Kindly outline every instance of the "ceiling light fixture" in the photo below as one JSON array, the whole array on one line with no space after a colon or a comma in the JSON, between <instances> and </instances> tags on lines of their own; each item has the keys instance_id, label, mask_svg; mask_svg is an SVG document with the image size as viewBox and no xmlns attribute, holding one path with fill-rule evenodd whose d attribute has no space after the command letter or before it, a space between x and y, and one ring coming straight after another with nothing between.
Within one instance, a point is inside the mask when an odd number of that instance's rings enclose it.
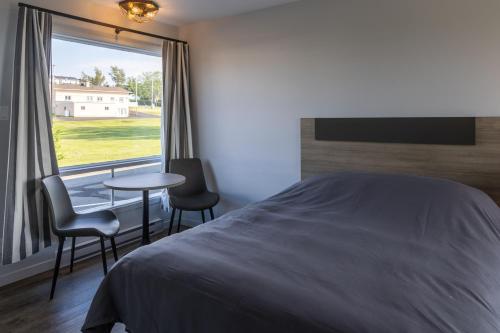
<instances>
[{"instance_id":1,"label":"ceiling light fixture","mask_svg":"<svg viewBox=\"0 0 500 333\"><path fill-rule=\"evenodd\" d=\"M159 10L159 5L155 1L147 0L124 0L119 2L119 5L125 15L130 19L134 21L139 23L143 23L147 22L151 20L155 17Z\"/></svg>"}]
</instances>

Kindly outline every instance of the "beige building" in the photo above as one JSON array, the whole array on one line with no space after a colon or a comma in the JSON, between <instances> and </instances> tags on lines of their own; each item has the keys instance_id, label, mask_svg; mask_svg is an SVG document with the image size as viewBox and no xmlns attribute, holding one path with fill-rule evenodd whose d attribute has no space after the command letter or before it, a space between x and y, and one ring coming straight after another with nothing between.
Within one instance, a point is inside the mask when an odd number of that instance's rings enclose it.
<instances>
[{"instance_id":1,"label":"beige building","mask_svg":"<svg viewBox=\"0 0 500 333\"><path fill-rule=\"evenodd\" d=\"M72 84L54 84L54 112L56 116L69 117L96 117L100 118L109 117L115 117L124 118L129 116L129 94L127 90L119 87L106 87L88 86Z\"/></svg>"}]
</instances>

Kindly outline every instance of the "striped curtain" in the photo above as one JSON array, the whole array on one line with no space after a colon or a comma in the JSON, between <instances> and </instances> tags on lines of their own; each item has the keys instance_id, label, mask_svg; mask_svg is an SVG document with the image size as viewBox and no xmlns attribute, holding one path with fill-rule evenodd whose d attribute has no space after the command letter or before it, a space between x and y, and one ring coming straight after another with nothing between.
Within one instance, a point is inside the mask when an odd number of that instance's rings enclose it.
<instances>
[{"instance_id":1,"label":"striped curtain","mask_svg":"<svg viewBox=\"0 0 500 333\"><path fill-rule=\"evenodd\" d=\"M52 22L50 14L43 13L36 10L20 7L18 17L17 36L15 53L9 148L5 206L3 226L2 259L3 264L15 263L37 252L42 248L51 246L50 226L47 208L42 197L40 179L50 175L57 174L58 170L51 128L51 92L49 80L51 67L51 44Z\"/></svg>"},{"instance_id":2,"label":"striped curtain","mask_svg":"<svg viewBox=\"0 0 500 333\"><path fill-rule=\"evenodd\" d=\"M162 172L168 172L170 159L185 158L193 158L190 100L189 63L189 46L185 43L168 41L164 41L162 49L163 67L163 98L161 130L162 156Z\"/></svg>"}]
</instances>

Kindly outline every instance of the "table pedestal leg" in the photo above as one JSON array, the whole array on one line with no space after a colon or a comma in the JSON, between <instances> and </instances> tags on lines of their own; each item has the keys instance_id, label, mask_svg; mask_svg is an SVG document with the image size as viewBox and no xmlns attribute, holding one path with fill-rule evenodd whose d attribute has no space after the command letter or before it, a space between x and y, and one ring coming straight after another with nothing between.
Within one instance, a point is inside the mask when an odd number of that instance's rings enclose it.
<instances>
[{"instance_id":1,"label":"table pedestal leg","mask_svg":"<svg viewBox=\"0 0 500 333\"><path fill-rule=\"evenodd\" d=\"M147 190L143 191L143 228L142 241L142 245L145 245L150 244L149 225L149 192L150 191Z\"/></svg>"}]
</instances>

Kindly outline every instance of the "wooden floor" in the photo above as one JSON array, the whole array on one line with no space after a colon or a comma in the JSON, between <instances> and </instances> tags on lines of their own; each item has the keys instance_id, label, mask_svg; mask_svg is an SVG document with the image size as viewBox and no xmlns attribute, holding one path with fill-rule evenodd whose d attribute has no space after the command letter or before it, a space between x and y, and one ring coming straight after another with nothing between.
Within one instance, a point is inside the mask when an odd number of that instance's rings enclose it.
<instances>
[{"instance_id":1,"label":"wooden floor","mask_svg":"<svg viewBox=\"0 0 500 333\"><path fill-rule=\"evenodd\" d=\"M68 267L61 269L54 300L49 301L52 272L47 272L2 288L0 288L0 333L34 332L39 333L67 333L80 332L87 312L93 297L103 277L102 263L99 256L92 258L75 264L74 271L70 275ZM134 243L118 250L120 257L136 248L139 243ZM113 329L113 333L120 333L125 332L123 325L117 324ZM110 253L107 254L109 269L114 262Z\"/></svg>"}]
</instances>

